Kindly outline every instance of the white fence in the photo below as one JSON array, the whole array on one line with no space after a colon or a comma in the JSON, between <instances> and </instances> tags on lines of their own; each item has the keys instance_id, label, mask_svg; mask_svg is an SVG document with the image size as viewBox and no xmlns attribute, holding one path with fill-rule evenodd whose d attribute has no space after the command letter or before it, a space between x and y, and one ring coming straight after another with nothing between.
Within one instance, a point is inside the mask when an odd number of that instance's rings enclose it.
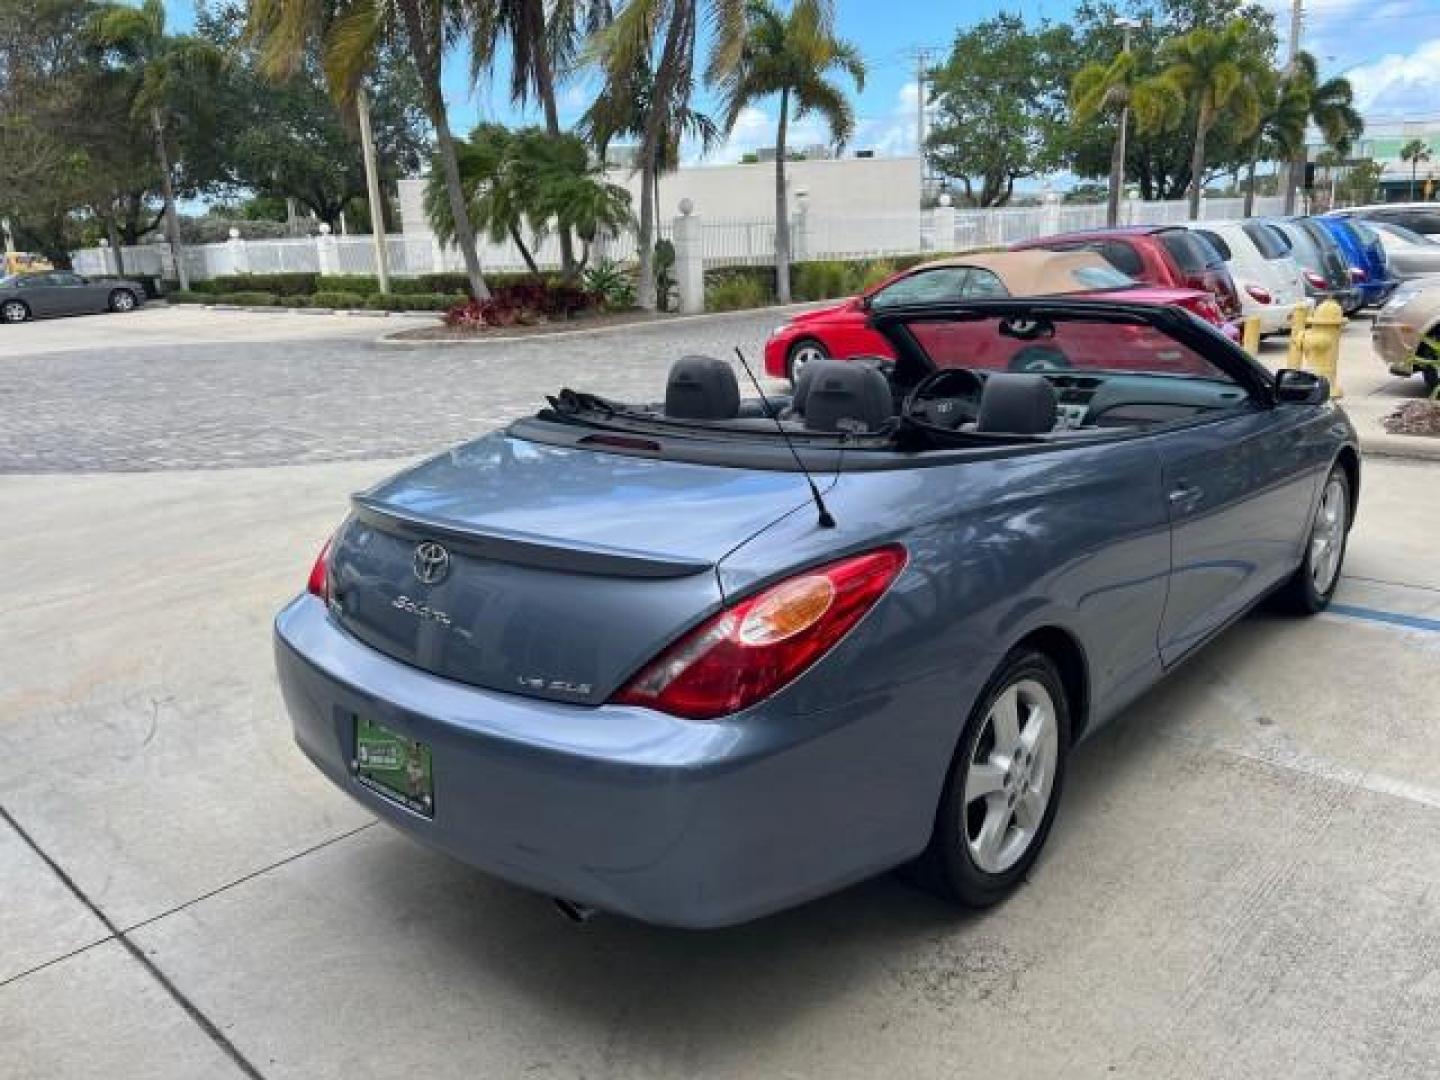
<instances>
[{"instance_id":1,"label":"white fence","mask_svg":"<svg viewBox=\"0 0 1440 1080\"><path fill-rule=\"evenodd\" d=\"M1001 246L1049 234L1104 226L1106 210L1104 204L1048 204L1042 206L978 210L951 207L858 217L802 211L792 218L792 248L795 259L854 258ZM374 252L370 235L227 242L188 246L184 251L191 280L203 280L223 275L304 271L326 274L375 274ZM774 217L737 220L706 218L700 210L705 266L766 265L774 259ZM405 233L386 237L390 273L400 277L464 269L458 248L440 244L428 235ZM124 272L174 278L171 254L164 243L121 248ZM1189 213L1186 202L1144 202L1129 199L1122 207L1121 224L1166 224L1186 221ZM515 243L484 241L480 245L481 266L492 271L521 271L527 267ZM96 275L118 272L113 250L94 247L73 253L76 271ZM633 233L600 240L592 257L632 260L637 246ZM1201 219L1236 218L1243 214L1243 199L1203 199ZM532 256L542 268L559 267L559 242L552 234L531 245ZM1257 198L1256 215L1280 214L1281 198ZM664 223L660 231L665 238L672 234L672 223Z\"/></svg>"}]
</instances>

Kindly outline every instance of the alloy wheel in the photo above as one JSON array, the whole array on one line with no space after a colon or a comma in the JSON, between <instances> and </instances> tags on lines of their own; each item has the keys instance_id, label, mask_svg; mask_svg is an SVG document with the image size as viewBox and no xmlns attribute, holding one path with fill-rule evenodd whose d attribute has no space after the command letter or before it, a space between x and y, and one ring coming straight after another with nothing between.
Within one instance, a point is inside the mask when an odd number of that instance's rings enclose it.
<instances>
[{"instance_id":1,"label":"alloy wheel","mask_svg":"<svg viewBox=\"0 0 1440 1080\"><path fill-rule=\"evenodd\" d=\"M1309 561L1313 587L1320 596L1327 594L1332 587L1339 570L1343 550L1347 512L1345 483L1337 476L1331 475L1326 484L1312 530Z\"/></svg>"},{"instance_id":2,"label":"alloy wheel","mask_svg":"<svg viewBox=\"0 0 1440 1080\"><path fill-rule=\"evenodd\" d=\"M819 344L806 341L795 347L791 353L790 362L791 382L797 380L805 365L815 360L827 359L828 354Z\"/></svg>"},{"instance_id":3,"label":"alloy wheel","mask_svg":"<svg viewBox=\"0 0 1440 1080\"><path fill-rule=\"evenodd\" d=\"M133 294L126 290L118 290L112 295L111 302L112 309L118 312L127 312L133 309L136 303Z\"/></svg>"},{"instance_id":4,"label":"alloy wheel","mask_svg":"<svg viewBox=\"0 0 1440 1080\"><path fill-rule=\"evenodd\" d=\"M17 301L6 301L0 308L0 319L8 323L17 323L25 321L28 316L28 311L24 304Z\"/></svg>"},{"instance_id":5,"label":"alloy wheel","mask_svg":"<svg viewBox=\"0 0 1440 1080\"><path fill-rule=\"evenodd\" d=\"M1016 864L1031 847L1044 822L1053 793L1059 748L1055 702L1045 687L1035 679L1022 679L1006 687L994 700L976 740L966 772L961 826L973 862L980 871L998 875Z\"/></svg>"}]
</instances>

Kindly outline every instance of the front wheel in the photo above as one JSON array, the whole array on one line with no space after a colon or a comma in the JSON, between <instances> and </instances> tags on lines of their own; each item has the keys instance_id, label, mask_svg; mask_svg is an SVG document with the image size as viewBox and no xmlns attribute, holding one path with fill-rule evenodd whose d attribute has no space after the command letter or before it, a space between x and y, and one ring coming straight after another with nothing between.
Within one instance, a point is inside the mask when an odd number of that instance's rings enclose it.
<instances>
[{"instance_id":1,"label":"front wheel","mask_svg":"<svg viewBox=\"0 0 1440 1080\"><path fill-rule=\"evenodd\" d=\"M1023 650L1008 655L968 718L943 792L931 841L917 868L924 883L942 897L968 907L986 907L1001 901L1017 886L1041 852L1054 818L1064 779L1070 732L1069 705L1054 663L1039 651Z\"/></svg>"},{"instance_id":2,"label":"front wheel","mask_svg":"<svg viewBox=\"0 0 1440 1080\"><path fill-rule=\"evenodd\" d=\"M793 386L796 382L805 365L815 360L826 359L831 355L823 344L812 338L805 338L796 342L790 349L787 356L787 374Z\"/></svg>"},{"instance_id":3,"label":"front wheel","mask_svg":"<svg viewBox=\"0 0 1440 1080\"><path fill-rule=\"evenodd\" d=\"M122 313L134 310L138 304L133 292L128 289L115 289L110 294L108 302L109 309L113 312Z\"/></svg>"},{"instance_id":4,"label":"front wheel","mask_svg":"<svg viewBox=\"0 0 1440 1080\"><path fill-rule=\"evenodd\" d=\"M18 300L6 300L0 307L0 321L7 323L20 323L26 321L30 316L30 312L26 304Z\"/></svg>"},{"instance_id":5,"label":"front wheel","mask_svg":"<svg viewBox=\"0 0 1440 1080\"><path fill-rule=\"evenodd\" d=\"M1350 517L1351 492L1348 475L1343 467L1335 465L1327 477L1307 541L1304 559L1294 575L1281 591L1280 600L1285 607L1302 614L1315 614L1325 609L1329 604L1337 587L1346 547Z\"/></svg>"}]
</instances>

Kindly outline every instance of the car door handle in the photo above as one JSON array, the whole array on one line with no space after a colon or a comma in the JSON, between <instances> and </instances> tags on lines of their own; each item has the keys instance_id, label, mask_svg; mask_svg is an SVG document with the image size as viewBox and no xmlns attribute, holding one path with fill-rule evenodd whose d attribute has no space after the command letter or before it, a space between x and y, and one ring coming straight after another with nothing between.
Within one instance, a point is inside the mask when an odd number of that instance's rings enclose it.
<instances>
[{"instance_id":1,"label":"car door handle","mask_svg":"<svg viewBox=\"0 0 1440 1080\"><path fill-rule=\"evenodd\" d=\"M1181 481L1174 486L1168 493L1168 500L1173 509L1183 512L1193 508L1203 497L1202 489L1187 482Z\"/></svg>"}]
</instances>

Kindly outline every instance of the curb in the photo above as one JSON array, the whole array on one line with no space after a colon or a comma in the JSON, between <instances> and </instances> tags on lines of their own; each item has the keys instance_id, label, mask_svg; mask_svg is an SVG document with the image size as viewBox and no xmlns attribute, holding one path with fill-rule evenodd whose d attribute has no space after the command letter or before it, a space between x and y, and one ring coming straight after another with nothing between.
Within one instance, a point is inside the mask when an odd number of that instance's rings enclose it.
<instances>
[{"instance_id":1,"label":"curb","mask_svg":"<svg viewBox=\"0 0 1440 1080\"><path fill-rule=\"evenodd\" d=\"M1440 437L1417 435L1395 435L1385 432L1368 434L1361 432L1360 437L1360 448L1363 455L1377 458L1406 459L1425 461L1440 461Z\"/></svg>"},{"instance_id":2,"label":"curb","mask_svg":"<svg viewBox=\"0 0 1440 1080\"><path fill-rule=\"evenodd\" d=\"M658 316L601 327L570 329L544 333L488 335L472 339L398 340L393 335L399 331L382 335L373 342L381 348L412 350L439 347L471 347L530 341L545 341L568 337L595 336L618 332L709 320L774 312L780 313L810 309L839 302L836 300L823 300L722 312L708 312L688 315Z\"/></svg>"},{"instance_id":3,"label":"curb","mask_svg":"<svg viewBox=\"0 0 1440 1080\"><path fill-rule=\"evenodd\" d=\"M247 306L224 304L171 304L167 302L165 306L170 309L178 310L195 309L214 311L269 314L311 315L371 318L421 318L438 317L438 313L427 311L398 311L359 309L301 308L282 306Z\"/></svg>"}]
</instances>

